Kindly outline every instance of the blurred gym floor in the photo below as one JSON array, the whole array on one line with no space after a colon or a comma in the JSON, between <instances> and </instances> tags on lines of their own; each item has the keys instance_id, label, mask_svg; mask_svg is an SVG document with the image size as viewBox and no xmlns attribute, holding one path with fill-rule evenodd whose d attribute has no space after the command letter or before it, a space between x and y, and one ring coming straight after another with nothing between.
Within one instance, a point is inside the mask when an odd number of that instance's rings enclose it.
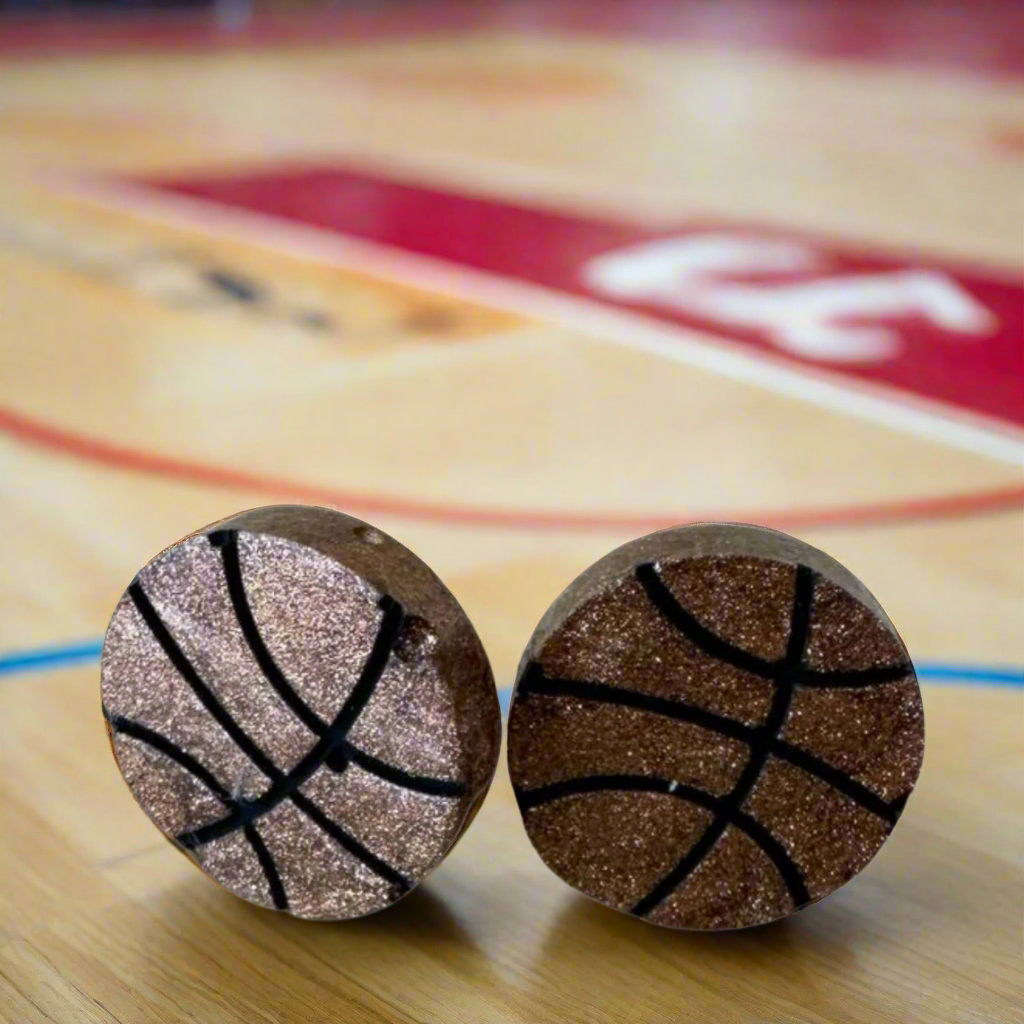
<instances>
[{"instance_id":1,"label":"blurred gym floor","mask_svg":"<svg viewBox=\"0 0 1024 1024\"><path fill-rule=\"evenodd\" d=\"M1024 15L1012 4L801 2L629 3L220 6L166 13L0 13L0 437L4 566L0 596L0 806L0 1016L9 1021L418 1021L1013 1022L1023 1002L1021 858L1024 575L1024 234ZM317 926L253 908L217 889L159 837L118 778L99 715L97 651L108 616L138 567L185 532L240 509L279 501L331 505L372 521L414 549L445 579L478 627L503 689L548 602L585 566L624 540L672 523L719 518L778 526L830 552L860 576L890 613L919 667L928 724L924 774L898 830L868 870L829 900L777 926L727 935L669 934L580 898L547 872L524 837L502 764L490 799L460 847L423 887L391 911L362 921Z\"/></svg>"}]
</instances>

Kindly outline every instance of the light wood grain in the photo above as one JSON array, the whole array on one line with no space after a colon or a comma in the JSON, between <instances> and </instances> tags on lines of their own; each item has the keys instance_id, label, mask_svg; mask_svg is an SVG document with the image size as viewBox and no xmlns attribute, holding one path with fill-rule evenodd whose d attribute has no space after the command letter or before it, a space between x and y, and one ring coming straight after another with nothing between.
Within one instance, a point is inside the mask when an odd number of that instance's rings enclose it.
<instances>
[{"instance_id":1,"label":"light wood grain","mask_svg":"<svg viewBox=\"0 0 1024 1024\"><path fill-rule=\"evenodd\" d=\"M0 147L0 402L22 414L107 442L310 484L440 503L661 515L867 502L1020 484L1020 468L611 344L579 331L363 269L327 266L252 240L231 239L69 197L55 182L68 172L159 174L270 159L350 160L524 202L638 218L708 215L762 220L1012 269L1020 258L1020 164L984 142L1019 121L1020 87L1009 82L685 46L480 34L456 47L442 39L235 53L70 58L5 66ZM97 669L94 665L0 677L0 1019L16 1024L234 1022L712 1022L812 1024L1007 1024L1020 1019L1024 899L1022 697L1020 689L925 684L927 747L923 777L895 834L864 873L827 901L779 925L731 935L673 934L616 914L573 893L542 866L520 824L503 767L479 819L435 876L391 911L358 922L313 925L242 904L198 873L157 834L120 781L100 723ZM200 524L282 497L271 488L222 488L113 468L0 434L3 551L0 651L98 636L131 575L159 549ZM1019 510L965 519L797 531L848 565L882 601L916 659L1024 664L1024 531ZM377 521L438 570L475 621L504 686L547 603L585 566L630 536L629 531L471 527L389 514ZM273 286L273 316L212 303L195 268L214 263ZM283 315L296 307L327 313L342 329L317 334ZM704 426L724 407L732 416L705 439Z\"/></svg>"},{"instance_id":2,"label":"light wood grain","mask_svg":"<svg viewBox=\"0 0 1024 1024\"><path fill-rule=\"evenodd\" d=\"M3 750L4 791L3 920L1 1007L9 1020L227 1021L676 1021L684 1011L699 1021L1012 1021L1020 991L1021 872L1018 861L1020 695L1000 691L924 688L930 743L922 779L898 830L865 872L829 900L787 922L748 932L718 935L672 933L620 916L570 891L544 868L525 838L503 768L484 810L456 851L423 887L388 913L338 925L301 922L245 905L199 874L154 831L117 776L96 710L95 671L69 670L7 681L0 692L0 713L15 741Z\"/></svg>"}]
</instances>

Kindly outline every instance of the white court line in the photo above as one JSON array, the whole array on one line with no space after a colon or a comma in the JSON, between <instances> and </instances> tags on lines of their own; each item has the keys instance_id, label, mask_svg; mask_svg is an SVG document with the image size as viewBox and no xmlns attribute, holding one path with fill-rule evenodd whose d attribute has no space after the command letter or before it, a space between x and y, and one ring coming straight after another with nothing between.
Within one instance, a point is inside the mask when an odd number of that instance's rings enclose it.
<instances>
[{"instance_id":1,"label":"white court line","mask_svg":"<svg viewBox=\"0 0 1024 1024\"><path fill-rule=\"evenodd\" d=\"M738 215L715 202L696 213L691 202L670 202L649 192L630 193L619 185L584 176L570 176L566 172L492 156L451 157L441 153L410 151L397 156L391 153L342 150L332 156L359 174L378 177L387 182L449 192L455 190L480 201L534 208L549 213L619 219L627 207L636 226L661 233L673 227L724 230L733 225L740 230L780 234L813 247L834 246L850 256L877 257L883 245L885 258L911 264L922 263L930 266L941 260L941 270L980 276L1017 286L1020 274L1009 268L1006 260L976 253L966 256L950 251L949 245L929 248L889 239L882 242L848 230L826 229L817 224L786 224L761 214ZM273 171L283 173L321 170L323 163L284 156L274 162ZM210 178L225 172L214 168ZM252 170L251 165L244 165L242 174Z\"/></svg>"},{"instance_id":2,"label":"white court line","mask_svg":"<svg viewBox=\"0 0 1024 1024\"><path fill-rule=\"evenodd\" d=\"M1024 430L958 407L813 367L798 367L769 353L757 352L727 338L665 324L655 318L482 271L319 228L192 197L170 194L142 185L79 176L56 178L49 176L44 183L63 192L131 212L177 227L187 227L203 234L229 238L305 260L391 279L420 289L554 323L574 333L583 333L615 345L643 351L832 411L836 411L907 434L1018 466L1024 466Z\"/></svg>"}]
</instances>

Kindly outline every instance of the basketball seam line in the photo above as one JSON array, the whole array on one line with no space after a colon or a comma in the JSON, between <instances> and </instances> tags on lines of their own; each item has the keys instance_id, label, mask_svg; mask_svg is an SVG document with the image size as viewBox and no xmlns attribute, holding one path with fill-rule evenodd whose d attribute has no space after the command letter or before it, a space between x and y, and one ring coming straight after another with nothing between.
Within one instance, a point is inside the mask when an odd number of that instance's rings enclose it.
<instances>
[{"instance_id":1,"label":"basketball seam line","mask_svg":"<svg viewBox=\"0 0 1024 1024\"><path fill-rule=\"evenodd\" d=\"M205 784L229 807L236 808L240 805L202 764L167 738L143 725L121 716L111 716L104 707L104 714L114 730L146 743L175 761ZM320 827L361 860L387 880L404 888L409 887L407 880L387 864L360 844L356 839L327 817L315 803L297 792L288 797ZM264 860L260 857L273 896L275 890L273 881L267 870ZM268 850L267 859L276 874L276 866ZM244 831L251 821L241 827ZM279 905L279 909L286 909L286 905Z\"/></svg>"},{"instance_id":2,"label":"basketball seam line","mask_svg":"<svg viewBox=\"0 0 1024 1024\"><path fill-rule=\"evenodd\" d=\"M784 658L770 662L737 647L710 631L682 606L665 585L653 562L636 566L635 575L655 608L679 631L709 656L771 681L776 691L765 723L757 728L684 703L597 683L544 677L543 665L535 661L529 664L520 685L523 693L562 693L664 714L747 742L751 750L739 780L721 804L738 811L756 784L770 755L776 756L820 778L893 826L901 813L909 793L886 802L851 777L779 737L796 685L845 687L868 686L896 680L913 671L909 663L860 670L827 672L806 669L802 664L810 630L816 575L808 566L798 565L789 637ZM639 916L650 912L693 872L727 827L726 815L717 812L713 821L669 874L635 905L631 912ZM531 795L587 791L585 778L531 790L515 790L521 809L532 807ZM796 877L786 875L773 857L797 908L810 900L801 872L789 859ZM703 792L675 783L669 792ZM644 778L631 776L594 776L599 780ZM768 830L757 824L774 844L779 842Z\"/></svg>"},{"instance_id":3,"label":"basketball seam line","mask_svg":"<svg viewBox=\"0 0 1024 1024\"><path fill-rule=\"evenodd\" d=\"M272 781L272 785L258 800L239 806L239 811L201 828L175 837L176 841L187 848L192 848L241 828L270 810L288 796L301 810L341 845L378 874L405 892L412 887L405 877L369 851L323 813L315 803L297 792L297 788L319 767L319 762L309 767L314 753L323 760L331 751L331 734L319 741L310 752L287 776L274 764L216 699L177 644L136 579L128 589L137 610L169 659L211 715L240 748ZM333 725L344 724L347 730L361 711L384 668L405 615L400 604L386 595L378 603L385 612L375 642L354 690L344 704ZM265 806L272 793L273 804Z\"/></svg>"},{"instance_id":4,"label":"basketball seam line","mask_svg":"<svg viewBox=\"0 0 1024 1024\"><path fill-rule=\"evenodd\" d=\"M807 566L799 565L796 572L795 589L789 636L780 674L774 681L775 691L770 709L763 726L755 731L749 745L749 757L739 778L716 812L714 819L694 846L683 856L674 869L631 909L631 913L643 917L660 904L691 875L722 835L730 822L728 811L739 812L760 777L770 752L770 742L776 739L788 712L794 689L793 676L801 665L807 640L812 612L815 579L813 571ZM661 611L677 603L652 565L648 563L637 567L636 574L652 602ZM796 908L810 900L801 875L799 886L794 887L789 879L785 879Z\"/></svg>"},{"instance_id":5,"label":"basketball seam line","mask_svg":"<svg viewBox=\"0 0 1024 1024\"><path fill-rule=\"evenodd\" d=\"M464 796L466 792L466 786L460 782L425 776L413 775L376 758L347 742L343 746L344 751L356 765L382 779L402 788L427 795L457 798Z\"/></svg>"},{"instance_id":6,"label":"basketball seam line","mask_svg":"<svg viewBox=\"0 0 1024 1024\"><path fill-rule=\"evenodd\" d=\"M408 892L413 887L408 879L385 861L367 849L353 836L332 819L328 817L316 803L298 791L289 795L292 802L340 845L378 875L404 892Z\"/></svg>"},{"instance_id":7,"label":"basketball seam line","mask_svg":"<svg viewBox=\"0 0 1024 1024\"><path fill-rule=\"evenodd\" d=\"M266 679L288 707L315 736L322 737L330 727L301 697L276 663L259 629L249 603L243 580L237 538L237 529L211 531L207 536L210 544L221 550L225 580L235 615L246 642ZM459 782L408 773L361 750L346 739L342 747L353 761L365 770L395 785L428 795L459 797L465 794L466 786Z\"/></svg>"},{"instance_id":8,"label":"basketball seam line","mask_svg":"<svg viewBox=\"0 0 1024 1024\"><path fill-rule=\"evenodd\" d=\"M383 670L400 628L404 615L400 605L386 595L379 602L385 613L373 646L356 684L328 729L286 775L275 767L276 776L267 790L253 801L247 801L240 811L177 837L187 845L199 845L227 834L245 823L267 813L285 798L293 795L317 770L333 750L341 746L349 729L364 707Z\"/></svg>"},{"instance_id":9,"label":"basketball seam line","mask_svg":"<svg viewBox=\"0 0 1024 1024\"><path fill-rule=\"evenodd\" d=\"M557 697L566 696L624 707L675 719L749 744L756 731L755 727L687 703L600 683L582 680L547 677L540 662L531 662L516 689L519 694ZM829 784L859 805L892 825L898 818L900 796L888 802L848 774L777 736L769 743L771 755L797 767Z\"/></svg>"},{"instance_id":10,"label":"basketball seam line","mask_svg":"<svg viewBox=\"0 0 1024 1024\"><path fill-rule=\"evenodd\" d=\"M845 670L833 672L820 672L805 669L800 663L792 664L795 620L791 620L786 656L778 662L764 662L769 666L782 666L787 670L784 678L796 685L830 688L868 687L894 681L913 672L911 663L903 663L860 670ZM799 767L810 767L812 759L828 773L818 776L860 803L852 791L856 788L867 800L865 807L894 825L909 794L904 794L887 803L848 775L781 739L777 733L784 723L784 714L783 721L770 737L770 747L778 747L777 757L789 760L781 751L793 756ZM677 613L690 620L709 636L719 639L683 608L665 584L651 562L637 567L636 575L652 603L667 619L695 643L701 644L675 621ZM811 591L799 658L802 663L813 615L815 572L801 564L797 569L797 586L800 581L800 572L807 572ZM772 674L763 677L777 685L780 678ZM794 598L793 615L797 610L798 592ZM755 737L763 727L751 729ZM843 778L843 785L836 785L835 779ZM701 648L709 655L714 656L708 648Z\"/></svg>"},{"instance_id":11,"label":"basketball seam line","mask_svg":"<svg viewBox=\"0 0 1024 1024\"><path fill-rule=\"evenodd\" d=\"M762 658L728 642L710 630L678 602L661 579L653 563L645 563L636 567L636 575L651 602L669 623L711 657L731 665L741 670L773 682L785 675L799 686L830 688L866 687L899 680L913 671L910 663L905 662L862 669L825 671L808 668L802 665L793 671L784 658L774 661Z\"/></svg>"},{"instance_id":12,"label":"basketball seam line","mask_svg":"<svg viewBox=\"0 0 1024 1024\"><path fill-rule=\"evenodd\" d=\"M220 801L230 808L236 807L236 802L210 771L196 759L163 735L125 716L113 716L104 705L103 715L114 731L144 743L175 762L204 784ZM273 859L255 828L250 824L245 827L244 833L259 861L267 881L275 906L279 909L287 909L287 898Z\"/></svg>"},{"instance_id":13,"label":"basketball seam line","mask_svg":"<svg viewBox=\"0 0 1024 1024\"><path fill-rule=\"evenodd\" d=\"M173 760L204 784L222 803L233 806L235 801L227 790L206 767L168 738L136 721L120 715L112 715L104 705L103 713L114 732L125 735L143 742Z\"/></svg>"},{"instance_id":14,"label":"basketball seam line","mask_svg":"<svg viewBox=\"0 0 1024 1024\"><path fill-rule=\"evenodd\" d=\"M189 685L204 707L237 745L269 779L276 780L282 778L282 773L221 705L174 639L153 606L137 578L130 584L128 591L136 609L172 664Z\"/></svg>"},{"instance_id":15,"label":"basketball seam line","mask_svg":"<svg viewBox=\"0 0 1024 1024\"><path fill-rule=\"evenodd\" d=\"M286 894L275 862L254 823L250 822L243 827L243 832L255 852L269 884L273 901L277 909L286 910L288 906Z\"/></svg>"},{"instance_id":16,"label":"basketball seam line","mask_svg":"<svg viewBox=\"0 0 1024 1024\"><path fill-rule=\"evenodd\" d=\"M769 858L775 866L795 901L806 903L809 899L800 871L777 838L764 826L749 814L730 804L727 800L702 790L657 777L634 775L597 775L573 779L530 790L514 789L519 809L524 812L546 803L565 797L587 793L612 791L649 792L667 795L692 803L727 817L729 821L747 835Z\"/></svg>"}]
</instances>

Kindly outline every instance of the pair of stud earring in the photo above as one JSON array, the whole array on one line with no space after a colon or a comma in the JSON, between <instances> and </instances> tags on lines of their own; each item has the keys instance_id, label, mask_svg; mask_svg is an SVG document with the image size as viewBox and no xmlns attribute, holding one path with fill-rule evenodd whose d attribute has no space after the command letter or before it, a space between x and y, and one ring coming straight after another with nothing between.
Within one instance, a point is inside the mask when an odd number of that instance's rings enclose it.
<instances>
[{"instance_id":1,"label":"pair of stud earring","mask_svg":"<svg viewBox=\"0 0 1024 1024\"><path fill-rule=\"evenodd\" d=\"M825 553L771 529L735 524L699 524L657 532L616 549L581 574L547 610L525 648L508 713L508 767L526 831L543 861L570 885L604 903L662 926L699 929L742 928L779 919L830 894L863 868L885 842L916 780L923 755L923 715L916 677L905 647L880 605L853 575ZM160 830L210 876L243 899L307 918L344 919L376 912L401 898L438 866L475 817L497 767L501 737L499 701L487 656L466 614L438 577L413 553L378 529L339 512L303 506L275 506L247 511L199 530L160 553L139 572L118 604L106 633L101 666L103 710L117 764L136 799Z\"/></svg>"}]
</instances>

